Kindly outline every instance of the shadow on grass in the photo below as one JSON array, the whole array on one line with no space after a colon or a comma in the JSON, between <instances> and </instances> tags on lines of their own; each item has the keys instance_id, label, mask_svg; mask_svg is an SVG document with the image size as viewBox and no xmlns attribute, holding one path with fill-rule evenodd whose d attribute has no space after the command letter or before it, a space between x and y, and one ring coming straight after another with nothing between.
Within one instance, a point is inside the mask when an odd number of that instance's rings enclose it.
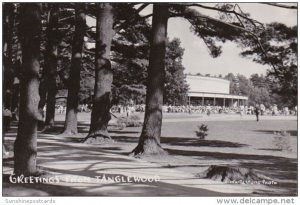
<instances>
[{"instance_id":1,"label":"shadow on grass","mask_svg":"<svg viewBox=\"0 0 300 205\"><path fill-rule=\"evenodd\" d=\"M223 147L238 148L247 146L249 145L232 142L217 140L200 140L196 138L189 138L169 137L161 137L161 143L164 144L179 146L185 146L204 147L218 147L222 148ZM112 136L113 139L119 142L130 143L138 143L139 138L134 136L125 136L121 135L123 136Z\"/></svg>"},{"instance_id":2,"label":"shadow on grass","mask_svg":"<svg viewBox=\"0 0 300 205\"><path fill-rule=\"evenodd\" d=\"M101 189L105 189L107 187L111 187L110 189L117 193L121 193L121 196L245 196L245 194L240 194L236 193L232 194L228 193L222 193L199 188L188 187L180 185L168 183L160 181L156 182L147 182L135 181L131 177L131 182L128 182L128 176L123 174L117 174L101 173L97 170L91 169L95 166L92 164L85 169L73 171L73 170L48 169L49 171L62 173L62 174L85 177L98 177L101 179L105 178L106 180L113 179L125 179L121 182L115 181L111 183L101 183L101 181L95 186L83 188L85 192L86 191L97 188L101 195ZM99 195L94 192L89 194L90 196L94 195L95 196ZM144 167L137 167L134 169L144 169ZM119 195L113 194L107 194L116 197Z\"/></svg>"},{"instance_id":3,"label":"shadow on grass","mask_svg":"<svg viewBox=\"0 0 300 205\"><path fill-rule=\"evenodd\" d=\"M109 130L109 133L118 134L136 134L141 132L139 131L132 131L118 130Z\"/></svg>"},{"instance_id":4,"label":"shadow on grass","mask_svg":"<svg viewBox=\"0 0 300 205\"><path fill-rule=\"evenodd\" d=\"M221 147L219 148L226 147L235 148L248 146L249 145L232 142L217 140L202 140L195 138L187 138L169 137L161 137L161 143L165 144L181 146L191 146L202 147L200 146L208 147Z\"/></svg>"},{"instance_id":5,"label":"shadow on grass","mask_svg":"<svg viewBox=\"0 0 300 205\"><path fill-rule=\"evenodd\" d=\"M280 132L280 130L253 130L256 132L262 133L275 135L275 132ZM286 132L290 134L290 136L297 136L298 134L297 130L285 130Z\"/></svg>"},{"instance_id":6,"label":"shadow on grass","mask_svg":"<svg viewBox=\"0 0 300 205\"><path fill-rule=\"evenodd\" d=\"M275 179L280 179L286 181L277 185L281 188L286 188L293 193L297 193L297 160L282 157L257 155L253 154L251 155L235 153L224 153L221 148L228 147L234 148L247 146L248 145L231 142L215 140L199 140L196 138L161 137L161 142L165 144L181 146L192 146L199 147L203 146L220 147L220 152L206 152L186 150L178 149L165 149L172 155L177 155L191 157L203 157L204 159L225 160L232 164L232 159L238 162L241 167L255 168L267 173L266 175ZM125 157L120 154L120 148L112 144L110 147L102 147L98 145L86 145L82 146L77 143L72 143L72 140L78 140L78 138L62 138L40 133L39 138L47 141L42 141L38 143L38 154L39 152L38 164L48 163L59 164L63 167L65 162L82 165L88 160L98 162L96 163L87 162L84 168L75 170L56 169L57 172L84 176L95 176L99 175L99 168L95 169L94 165L107 162L116 164L127 163L135 161L129 157ZM147 191L149 195L157 196L157 194L174 196L172 195L195 196L199 196L199 193L205 193L204 197L209 195L220 196L220 193L212 192L213 193L204 192L200 189L188 188L178 185L170 184L161 182L150 186L140 187L130 186L130 195L134 194L145 194ZM136 137L124 136L127 134L135 134L139 132L123 130L125 131L111 131L111 133L124 134L124 135L111 137L118 142L132 143L136 144L140 140ZM59 186L41 184L40 190L49 189L57 189L48 194L59 196ZM65 195L78 195L83 196L89 193L81 192L77 192L71 189L70 193L67 192ZM89 125L79 123L79 132L84 134L86 129ZM11 166L12 159L3 162L4 166ZM64 122L56 122L56 128L61 129ZM118 186L118 189L125 191L126 186ZM158 188L165 191L157 193ZM101 184L99 187L110 186ZM263 130L269 133L274 131ZM107 154L119 154L113 156ZM190 165L196 167L199 165ZM141 167L139 169L145 169Z\"/></svg>"},{"instance_id":7,"label":"shadow on grass","mask_svg":"<svg viewBox=\"0 0 300 205\"><path fill-rule=\"evenodd\" d=\"M57 135L62 133L64 129L64 121L56 121L54 125L54 126L49 129L48 129L44 132L41 134L50 134ZM116 129L116 126L110 125L109 124L108 132L114 134L135 134L140 132L138 131L128 131ZM78 122L78 126L77 127L78 133L85 133L87 134L89 130L90 126L90 123ZM38 130L40 131L43 129L41 128Z\"/></svg>"},{"instance_id":8,"label":"shadow on grass","mask_svg":"<svg viewBox=\"0 0 300 205\"><path fill-rule=\"evenodd\" d=\"M258 148L260 149L256 149L258 150L271 151L282 151L282 149L270 148Z\"/></svg>"},{"instance_id":9,"label":"shadow on grass","mask_svg":"<svg viewBox=\"0 0 300 205\"><path fill-rule=\"evenodd\" d=\"M4 195L9 196L43 196L47 195L54 196L99 196L103 195L110 196L229 196L236 195L242 196L239 194L226 194L199 188L195 188L161 181L157 182L136 182L128 183L124 182L102 183L100 182L91 186L84 184L66 184L62 185L56 184L10 184L8 180L8 175L5 175L4 180ZM109 162L105 165L114 166L112 163L116 164L129 162L133 160L129 158L120 158L116 155L113 157L107 157L103 151L97 153L95 148L88 147L82 148L78 148L75 157L68 145L60 145L60 150L68 151L68 154L60 154L53 152L53 142L51 148L46 148L50 145L46 143L41 143L42 150L40 152L45 154L46 158L38 160L40 164L52 162L55 164L66 163L66 165L61 168L47 167L40 166L44 171L51 172L78 177L93 177L105 175L108 178L122 177L127 178L127 176L117 171L114 173L100 172L99 165L103 164L103 162ZM141 167L137 166L127 168L138 170L136 171L154 167ZM82 168L67 167L66 166L80 163ZM83 164L86 160L86 159L97 162L91 163ZM120 169L127 169L125 164L125 167ZM175 177L173 180L177 180Z\"/></svg>"},{"instance_id":10,"label":"shadow on grass","mask_svg":"<svg viewBox=\"0 0 300 205\"><path fill-rule=\"evenodd\" d=\"M20 183L14 184L9 182L9 175L5 174L3 176L3 185L2 183L3 191L3 196L19 196L17 197L24 196L91 196L95 195L82 190L74 188L70 186L67 187L56 184L49 184L37 183L31 184L29 183L25 184ZM101 194L100 192L98 196L102 195Z\"/></svg>"}]
</instances>

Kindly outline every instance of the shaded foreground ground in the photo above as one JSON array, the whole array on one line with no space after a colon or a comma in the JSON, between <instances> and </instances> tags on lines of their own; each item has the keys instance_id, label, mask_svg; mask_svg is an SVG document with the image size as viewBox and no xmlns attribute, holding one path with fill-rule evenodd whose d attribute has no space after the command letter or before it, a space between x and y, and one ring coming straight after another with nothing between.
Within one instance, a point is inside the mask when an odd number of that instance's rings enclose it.
<instances>
[{"instance_id":1,"label":"shaded foreground ground","mask_svg":"<svg viewBox=\"0 0 300 205\"><path fill-rule=\"evenodd\" d=\"M8 176L13 172L13 161L11 157L12 153L8 159L4 159L3 170L4 174L3 191L4 196L111 196L227 196L268 196L272 195L287 196L295 196L297 192L297 124L296 117L282 117L262 116L261 121L255 122L253 116L223 115L208 116L177 114L168 114L164 117L161 142L163 146L170 154L166 157L147 157L138 159L127 155L137 144L141 128L126 128L121 130L111 127L110 132L115 142L106 144L96 145L81 144L77 141L88 133L89 114L80 114L79 132L78 136L64 136L56 135L61 131L63 124L63 116L57 116L57 126L53 133L38 135L38 166L52 175L59 177L59 183L25 184L9 184ZM197 175L207 169L211 165L233 165L245 168L253 168L269 178L264 182L250 182L233 184L207 179L200 179ZM97 181L96 177L104 176L109 177L126 178L127 176L160 179L155 182L127 182ZM205 140L198 140L195 134L197 127L202 123L208 124L208 135ZM5 143L11 151L16 134L16 126L5 137Z\"/></svg>"}]
</instances>

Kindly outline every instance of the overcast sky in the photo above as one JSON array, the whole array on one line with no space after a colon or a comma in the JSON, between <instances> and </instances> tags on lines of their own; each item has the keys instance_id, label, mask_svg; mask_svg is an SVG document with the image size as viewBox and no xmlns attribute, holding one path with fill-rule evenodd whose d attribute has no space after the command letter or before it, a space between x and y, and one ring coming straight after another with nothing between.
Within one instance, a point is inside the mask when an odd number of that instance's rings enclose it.
<instances>
[{"instance_id":1,"label":"overcast sky","mask_svg":"<svg viewBox=\"0 0 300 205\"><path fill-rule=\"evenodd\" d=\"M223 43L222 55L217 58L210 57L208 50L202 40L193 34L190 30L190 25L186 20L178 18L171 18L168 23L168 35L171 39L175 37L179 38L182 42L181 46L185 48L185 52L183 58L183 64L186 68L185 72L196 74L196 73L216 75L221 74L223 75L231 72L235 74L239 73L248 77L254 73L265 74L269 66L264 66L256 63L251 60L240 57L239 54L242 51L233 43L229 42ZM292 26L297 25L297 10L287 9L274 7L272 6L255 3L238 3L244 12L249 13L255 19L263 23L280 22ZM214 11L208 11L204 9L201 9L202 13L215 17L219 15ZM152 12L152 7L148 5L148 8L143 12L144 14ZM210 6L215 5L210 2Z\"/></svg>"}]
</instances>

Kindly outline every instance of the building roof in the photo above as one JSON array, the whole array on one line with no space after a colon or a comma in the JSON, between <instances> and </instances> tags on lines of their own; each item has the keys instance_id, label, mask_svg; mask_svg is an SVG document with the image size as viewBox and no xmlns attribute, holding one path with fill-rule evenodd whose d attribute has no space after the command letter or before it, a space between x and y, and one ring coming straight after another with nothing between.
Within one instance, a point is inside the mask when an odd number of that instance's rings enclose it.
<instances>
[{"instance_id":1,"label":"building roof","mask_svg":"<svg viewBox=\"0 0 300 205\"><path fill-rule=\"evenodd\" d=\"M186 78L187 82L189 86L189 92L204 93L212 93L225 94L229 94L230 81L224 79L213 77L199 76L191 75L187 75Z\"/></svg>"}]
</instances>

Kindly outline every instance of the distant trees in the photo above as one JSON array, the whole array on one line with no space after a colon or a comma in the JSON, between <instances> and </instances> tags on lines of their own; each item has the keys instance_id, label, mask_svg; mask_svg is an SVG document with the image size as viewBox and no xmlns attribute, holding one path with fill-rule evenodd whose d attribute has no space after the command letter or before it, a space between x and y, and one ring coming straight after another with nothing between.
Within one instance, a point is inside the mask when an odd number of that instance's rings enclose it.
<instances>
[{"instance_id":1,"label":"distant trees","mask_svg":"<svg viewBox=\"0 0 300 205\"><path fill-rule=\"evenodd\" d=\"M267 64L271 66L268 72L268 79L270 88L272 92L276 95L280 96L282 102L287 106L295 106L297 103L297 89L298 79L297 56L297 27L287 27L286 25L278 23L267 24L265 31L261 33L259 37L261 40L261 47L258 47L250 43L250 47L243 52L242 55L247 56L252 56L254 61L263 64ZM264 50L261 49L262 46Z\"/></svg>"},{"instance_id":2,"label":"distant trees","mask_svg":"<svg viewBox=\"0 0 300 205\"><path fill-rule=\"evenodd\" d=\"M113 88L113 95L114 103L127 104L130 99L137 103L145 103L147 73L146 68L148 65L148 56L149 48L145 44L149 42L147 38L145 42L139 42L139 46L134 48L139 53L138 56L131 57L130 51L123 54L119 52L113 55L118 55L117 58L112 57L112 61L117 61L113 66L114 77ZM170 104L183 105L187 103L187 98L188 86L186 81L186 77L184 73L184 68L182 64L182 60L184 49L180 45L180 39L167 40L167 43L165 61L165 68L164 73L165 77L164 90L164 104ZM113 45L114 49L119 49L115 47L122 45L119 41L118 45ZM119 61L120 55L124 55L123 61ZM126 45L123 45L122 49L126 49Z\"/></svg>"},{"instance_id":3,"label":"distant trees","mask_svg":"<svg viewBox=\"0 0 300 205\"><path fill-rule=\"evenodd\" d=\"M236 78L234 74L232 73L228 73L224 78L230 81L229 93L231 94L238 95L240 94L239 86L238 83L239 83Z\"/></svg>"},{"instance_id":4,"label":"distant trees","mask_svg":"<svg viewBox=\"0 0 300 205\"><path fill-rule=\"evenodd\" d=\"M112 104L121 104L125 105L132 101L137 104L145 102L146 89L147 69L149 62L149 43L151 27L147 21L139 16L136 9L127 5L116 8L116 22L114 28L116 32L112 44L112 67L114 75L112 90Z\"/></svg>"},{"instance_id":5,"label":"distant trees","mask_svg":"<svg viewBox=\"0 0 300 205\"><path fill-rule=\"evenodd\" d=\"M285 106L276 94L275 96L271 89L271 82L268 76L266 76L255 74L251 75L249 79L244 76L239 74L235 76L234 74L230 73L225 76L225 80L226 79L230 81L230 93L234 95L237 95L248 96L248 103L253 106L257 104L263 104L268 107L272 105L272 104L276 104L280 107Z\"/></svg>"},{"instance_id":6,"label":"distant trees","mask_svg":"<svg viewBox=\"0 0 300 205\"><path fill-rule=\"evenodd\" d=\"M173 39L172 41L168 41L165 60L165 73L164 96L164 104L177 105L185 105L187 102L188 86L186 81L186 77L184 73L184 69L185 69L182 64L182 58L184 53L184 49L180 46L180 40L178 39Z\"/></svg>"}]
</instances>

